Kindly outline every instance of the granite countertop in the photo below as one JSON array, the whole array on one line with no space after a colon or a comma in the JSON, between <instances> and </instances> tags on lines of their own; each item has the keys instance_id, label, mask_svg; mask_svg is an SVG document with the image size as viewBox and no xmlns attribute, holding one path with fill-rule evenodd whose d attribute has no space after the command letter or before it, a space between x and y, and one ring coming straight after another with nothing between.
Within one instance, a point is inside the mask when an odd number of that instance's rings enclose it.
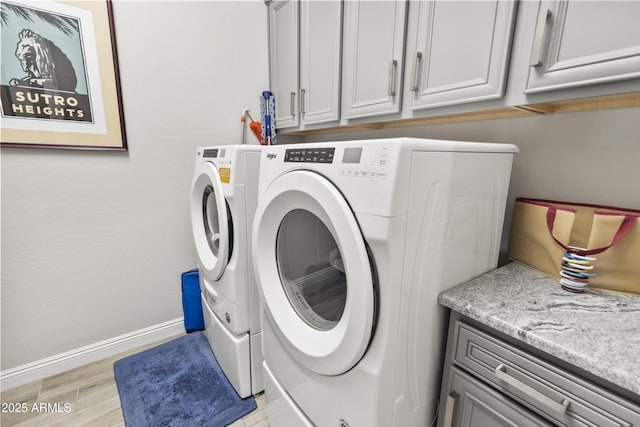
<instances>
[{"instance_id":1,"label":"granite countertop","mask_svg":"<svg viewBox=\"0 0 640 427\"><path fill-rule=\"evenodd\" d=\"M518 262L513 262L509 264L442 293L439 297L440 304L584 370L640 396L640 296L628 295L588 290L579 295L562 290L558 282Z\"/></svg>"}]
</instances>

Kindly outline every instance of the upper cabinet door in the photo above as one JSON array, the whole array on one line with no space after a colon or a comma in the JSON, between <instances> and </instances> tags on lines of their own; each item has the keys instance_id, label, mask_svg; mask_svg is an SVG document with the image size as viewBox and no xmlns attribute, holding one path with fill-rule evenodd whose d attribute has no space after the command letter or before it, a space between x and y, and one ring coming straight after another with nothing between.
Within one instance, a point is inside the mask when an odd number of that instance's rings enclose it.
<instances>
[{"instance_id":1,"label":"upper cabinet door","mask_svg":"<svg viewBox=\"0 0 640 427\"><path fill-rule=\"evenodd\" d=\"M390 1L354 1L345 1L344 17L343 94L343 118L357 118L399 112L401 104L404 40L407 4L406 0Z\"/></svg>"},{"instance_id":2,"label":"upper cabinet door","mask_svg":"<svg viewBox=\"0 0 640 427\"><path fill-rule=\"evenodd\" d=\"M269 6L270 58L270 76L271 90L275 98L276 112L276 128L282 128L298 126L298 107L297 103L298 83L298 42L299 38L298 29L298 2L293 0L284 0L282 1L275 1Z\"/></svg>"},{"instance_id":3,"label":"upper cabinet door","mask_svg":"<svg viewBox=\"0 0 640 427\"><path fill-rule=\"evenodd\" d=\"M458 1L436 0L411 3L411 33L408 37L407 66L405 85L410 107L413 110L499 98L504 94L515 15L515 1Z\"/></svg>"},{"instance_id":4,"label":"upper cabinet door","mask_svg":"<svg viewBox=\"0 0 640 427\"><path fill-rule=\"evenodd\" d=\"M342 1L329 1L305 0L300 3L300 44L300 91L299 95L301 120L303 124L312 124L339 120L340 102L340 76L342 5Z\"/></svg>"},{"instance_id":5,"label":"upper cabinet door","mask_svg":"<svg viewBox=\"0 0 640 427\"><path fill-rule=\"evenodd\" d=\"M526 93L532 93L636 78L640 78L640 2L636 1L544 1L540 3L529 65L529 72Z\"/></svg>"}]
</instances>

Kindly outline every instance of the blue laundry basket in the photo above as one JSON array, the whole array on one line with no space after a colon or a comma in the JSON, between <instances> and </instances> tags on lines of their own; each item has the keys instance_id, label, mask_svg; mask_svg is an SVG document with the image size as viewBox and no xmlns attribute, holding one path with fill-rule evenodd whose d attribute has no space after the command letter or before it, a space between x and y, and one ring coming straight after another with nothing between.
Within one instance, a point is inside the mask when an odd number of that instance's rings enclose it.
<instances>
[{"instance_id":1,"label":"blue laundry basket","mask_svg":"<svg viewBox=\"0 0 640 427\"><path fill-rule=\"evenodd\" d=\"M182 273L182 301L184 316L184 325L187 333L205 329L202 306L201 299L201 292L199 282L199 277L198 270L196 269Z\"/></svg>"}]
</instances>

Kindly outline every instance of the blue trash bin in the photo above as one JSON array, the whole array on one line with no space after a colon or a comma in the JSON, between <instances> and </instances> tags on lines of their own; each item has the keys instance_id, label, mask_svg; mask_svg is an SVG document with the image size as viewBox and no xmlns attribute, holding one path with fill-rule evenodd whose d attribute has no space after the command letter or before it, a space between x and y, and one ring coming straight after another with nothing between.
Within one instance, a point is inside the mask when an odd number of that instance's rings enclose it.
<instances>
[{"instance_id":1,"label":"blue trash bin","mask_svg":"<svg viewBox=\"0 0 640 427\"><path fill-rule=\"evenodd\" d=\"M189 271L182 273L182 301L184 316L184 325L187 333L206 329L205 328L201 300L201 292L199 282L199 276L197 268Z\"/></svg>"}]
</instances>

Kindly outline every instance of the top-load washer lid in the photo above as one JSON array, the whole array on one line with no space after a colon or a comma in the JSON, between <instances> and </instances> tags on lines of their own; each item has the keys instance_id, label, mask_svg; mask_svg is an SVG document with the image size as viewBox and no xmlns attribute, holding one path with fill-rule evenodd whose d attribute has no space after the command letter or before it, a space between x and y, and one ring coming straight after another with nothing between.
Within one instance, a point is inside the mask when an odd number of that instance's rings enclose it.
<instances>
[{"instance_id":1,"label":"top-load washer lid","mask_svg":"<svg viewBox=\"0 0 640 427\"><path fill-rule=\"evenodd\" d=\"M191 215L194 240L202 273L211 280L218 280L224 272L230 255L232 240L231 236L232 228L229 224L230 216L223 191L223 187L217 169L212 162L203 162L196 169L192 184L191 199Z\"/></svg>"},{"instance_id":2,"label":"top-load washer lid","mask_svg":"<svg viewBox=\"0 0 640 427\"><path fill-rule=\"evenodd\" d=\"M373 333L376 303L375 277L364 240L354 215L344 197L331 182L319 174L308 171L294 171L277 178L262 195L256 211L253 239L254 263L257 281L264 297L266 312L273 321L274 330L291 355L308 368L322 375L338 375L352 368L364 355Z\"/></svg>"}]
</instances>

